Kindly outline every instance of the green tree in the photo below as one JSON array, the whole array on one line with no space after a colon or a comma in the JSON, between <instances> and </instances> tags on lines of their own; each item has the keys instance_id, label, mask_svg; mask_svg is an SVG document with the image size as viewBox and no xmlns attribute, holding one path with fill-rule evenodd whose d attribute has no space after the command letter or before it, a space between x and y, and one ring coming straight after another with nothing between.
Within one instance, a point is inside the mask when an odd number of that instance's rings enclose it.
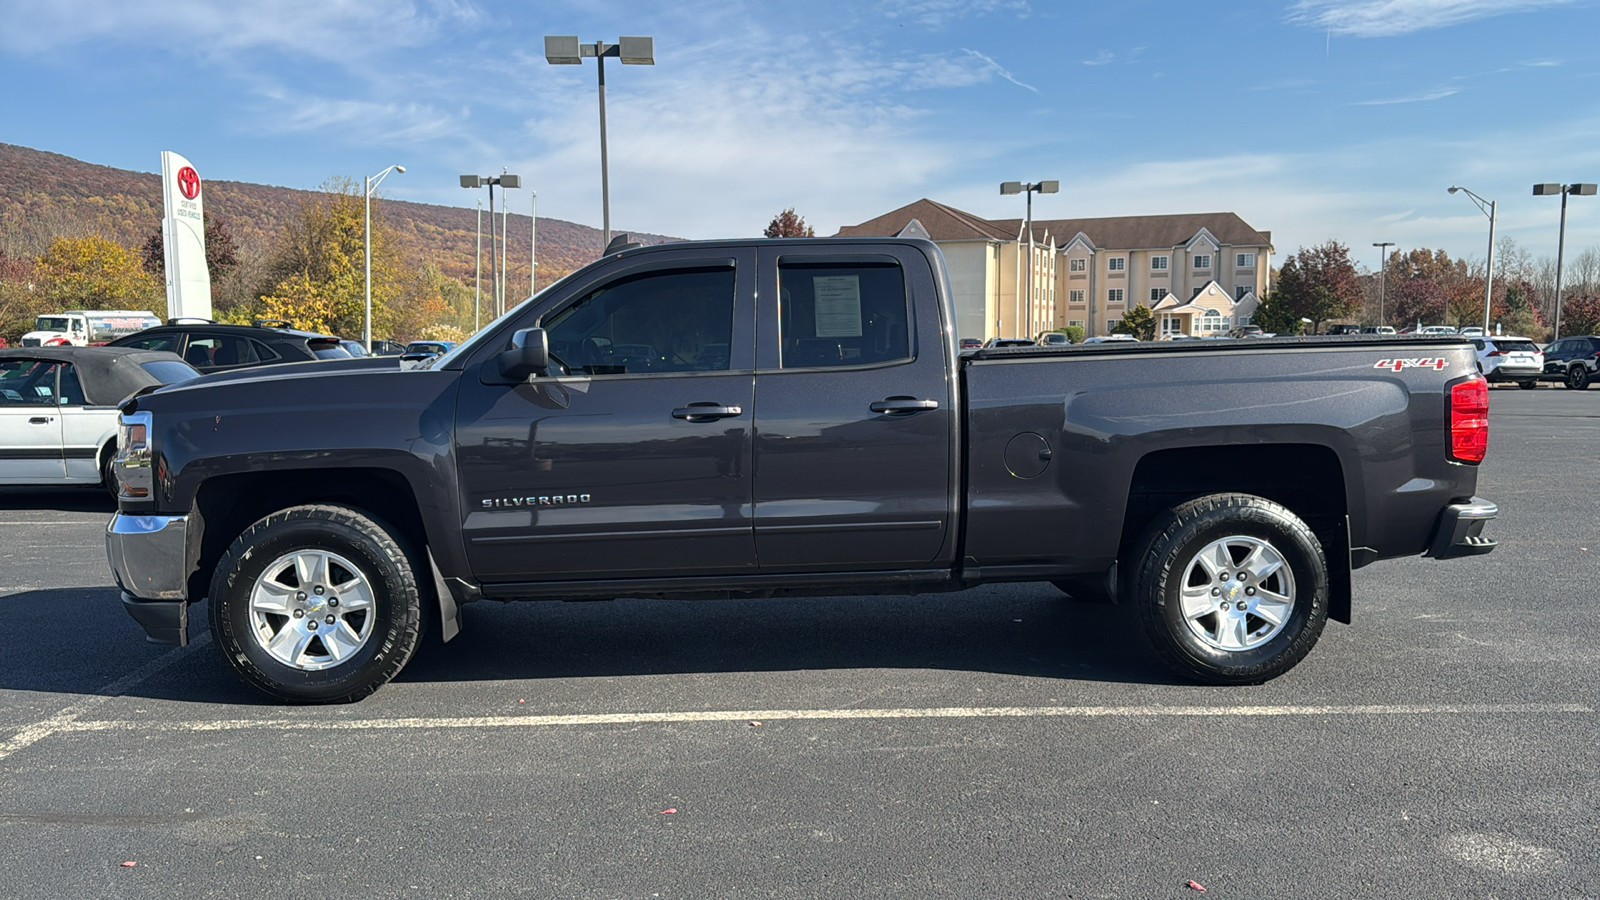
<instances>
[{"instance_id":1,"label":"green tree","mask_svg":"<svg viewBox=\"0 0 1600 900\"><path fill-rule=\"evenodd\" d=\"M787 208L775 216L763 232L765 238L815 237L814 228L806 224L804 219L796 214L794 208Z\"/></svg>"},{"instance_id":2,"label":"green tree","mask_svg":"<svg viewBox=\"0 0 1600 900\"><path fill-rule=\"evenodd\" d=\"M1280 270L1274 297L1296 319L1311 319L1313 331L1321 331L1321 324L1331 319L1351 317L1361 307L1362 291L1354 264L1350 260L1348 248L1335 240L1316 247L1303 248L1286 260Z\"/></svg>"},{"instance_id":3,"label":"green tree","mask_svg":"<svg viewBox=\"0 0 1600 900\"><path fill-rule=\"evenodd\" d=\"M1150 309L1143 303L1139 303L1125 314L1119 323L1112 329L1114 333L1130 334L1142 341L1149 341L1155 338L1156 322Z\"/></svg>"},{"instance_id":4,"label":"green tree","mask_svg":"<svg viewBox=\"0 0 1600 900\"><path fill-rule=\"evenodd\" d=\"M162 286L144 270L137 255L121 244L97 235L83 237L57 237L46 252L39 257L34 268L38 291L45 307L52 311L71 308L148 310L159 316L166 315L166 302Z\"/></svg>"},{"instance_id":5,"label":"green tree","mask_svg":"<svg viewBox=\"0 0 1600 900\"><path fill-rule=\"evenodd\" d=\"M1069 325L1057 330L1067 335L1070 341L1075 344L1082 343L1085 336L1084 327L1075 325Z\"/></svg>"},{"instance_id":6,"label":"green tree","mask_svg":"<svg viewBox=\"0 0 1600 900\"><path fill-rule=\"evenodd\" d=\"M360 186L347 179L337 179L324 186L324 192L310 196L290 220L268 274L273 287L260 298L260 314L289 321L299 327L345 336L361 336L365 320L364 212ZM391 306L400 296L403 282L400 262L382 212L381 202L375 199L372 204L372 291L374 338L382 336L378 325L392 318Z\"/></svg>"},{"instance_id":7,"label":"green tree","mask_svg":"<svg viewBox=\"0 0 1600 900\"><path fill-rule=\"evenodd\" d=\"M1251 324L1258 325L1265 333L1293 335L1301 333L1303 324L1298 317L1283 304L1278 301L1275 292L1259 302L1251 317Z\"/></svg>"}]
</instances>

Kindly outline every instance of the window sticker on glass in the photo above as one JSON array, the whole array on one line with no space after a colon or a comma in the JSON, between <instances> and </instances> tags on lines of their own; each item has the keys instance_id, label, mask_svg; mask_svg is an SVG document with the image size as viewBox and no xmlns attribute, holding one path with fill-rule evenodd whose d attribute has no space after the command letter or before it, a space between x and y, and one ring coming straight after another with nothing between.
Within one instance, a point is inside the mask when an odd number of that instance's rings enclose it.
<instances>
[{"instance_id":1,"label":"window sticker on glass","mask_svg":"<svg viewBox=\"0 0 1600 900\"><path fill-rule=\"evenodd\" d=\"M819 276L813 278L815 305L815 336L820 337L862 337L862 320L860 279L858 275Z\"/></svg>"}]
</instances>

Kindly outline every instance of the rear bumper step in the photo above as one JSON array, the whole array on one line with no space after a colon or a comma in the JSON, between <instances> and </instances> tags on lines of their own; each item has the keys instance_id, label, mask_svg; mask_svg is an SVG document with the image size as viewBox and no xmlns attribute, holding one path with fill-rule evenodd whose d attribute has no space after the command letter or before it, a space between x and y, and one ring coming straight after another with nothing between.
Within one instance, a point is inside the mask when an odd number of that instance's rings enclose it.
<instances>
[{"instance_id":1,"label":"rear bumper step","mask_svg":"<svg viewBox=\"0 0 1600 900\"><path fill-rule=\"evenodd\" d=\"M1469 502L1451 504L1441 513L1434 537L1425 555L1437 559L1448 559L1482 555L1491 552L1497 545L1497 541L1480 536L1484 526L1498 514L1498 507L1493 502L1474 496Z\"/></svg>"}]
</instances>

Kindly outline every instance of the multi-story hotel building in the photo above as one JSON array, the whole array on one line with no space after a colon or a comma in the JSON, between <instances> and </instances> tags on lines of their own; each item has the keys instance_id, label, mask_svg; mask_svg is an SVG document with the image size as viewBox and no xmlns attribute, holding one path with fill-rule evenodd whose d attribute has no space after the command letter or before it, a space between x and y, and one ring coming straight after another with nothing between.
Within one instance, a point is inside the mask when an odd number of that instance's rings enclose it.
<instances>
[{"instance_id":1,"label":"multi-story hotel building","mask_svg":"<svg viewBox=\"0 0 1600 900\"><path fill-rule=\"evenodd\" d=\"M1257 231L1234 213L1224 213L1034 220L1031 247L1021 219L987 220L926 198L861 224L842 227L836 236L905 236L929 238L940 246L948 266L954 296L957 331L960 337L1029 336L1068 325L1082 326L1087 335L1107 335L1130 309L1142 302L1154 312L1160 334L1214 335L1247 323L1259 299L1268 291L1272 248L1270 232Z\"/></svg>"}]
</instances>

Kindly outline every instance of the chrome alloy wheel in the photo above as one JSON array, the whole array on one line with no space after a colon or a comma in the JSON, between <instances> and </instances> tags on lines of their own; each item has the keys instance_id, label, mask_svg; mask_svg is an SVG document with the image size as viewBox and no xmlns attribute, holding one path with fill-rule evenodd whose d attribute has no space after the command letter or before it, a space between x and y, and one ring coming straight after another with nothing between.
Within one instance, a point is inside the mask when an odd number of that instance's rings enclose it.
<instances>
[{"instance_id":1,"label":"chrome alloy wheel","mask_svg":"<svg viewBox=\"0 0 1600 900\"><path fill-rule=\"evenodd\" d=\"M373 593L369 580L352 562L337 554L308 549L287 554L270 563L256 580L250 593L251 633L258 645L278 662L301 671L316 671L340 664L361 650L371 638L374 626Z\"/></svg>"},{"instance_id":2,"label":"chrome alloy wheel","mask_svg":"<svg viewBox=\"0 0 1600 900\"><path fill-rule=\"evenodd\" d=\"M1269 543L1250 536L1230 536L1208 543L1190 562L1184 577L1181 598L1182 617L1193 634L1210 647L1225 651L1245 651L1261 646L1279 634L1292 613L1295 602L1295 581L1283 555Z\"/></svg>"}]
</instances>

